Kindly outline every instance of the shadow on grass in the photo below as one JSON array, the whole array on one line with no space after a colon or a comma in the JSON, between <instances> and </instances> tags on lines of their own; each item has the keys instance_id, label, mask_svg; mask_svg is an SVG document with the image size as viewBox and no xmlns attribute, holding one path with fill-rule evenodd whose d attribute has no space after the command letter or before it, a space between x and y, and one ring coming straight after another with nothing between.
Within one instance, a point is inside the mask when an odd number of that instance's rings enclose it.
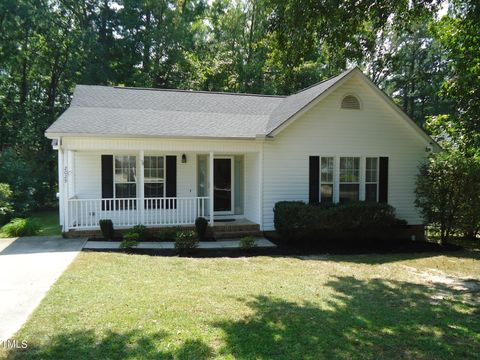
<instances>
[{"instance_id":1,"label":"shadow on grass","mask_svg":"<svg viewBox=\"0 0 480 360\"><path fill-rule=\"evenodd\" d=\"M332 293L327 299L316 302L296 302L269 296L259 296L249 300L243 299L252 310L242 319L218 321L210 324L222 332L220 349L216 351L200 338L180 339L181 343L167 348L165 342L171 341L169 334L164 332L150 334L140 330L127 332L111 332L101 337L92 330L63 333L52 337L46 343L30 343L27 351L17 351L9 355L14 359L209 359L213 357L243 359L354 359L358 358L391 359L479 359L480 349L480 312L477 303L469 302L464 294L443 286L427 286L413 283L376 279L365 281L350 277L337 277L324 284Z\"/></svg>"},{"instance_id":2,"label":"shadow on grass","mask_svg":"<svg viewBox=\"0 0 480 360\"><path fill-rule=\"evenodd\" d=\"M236 359L288 359L379 358L388 359L403 358L436 359L467 358L478 358L480 353L480 314L475 305L462 302L459 297L448 289L438 287L434 288L415 284L380 280L363 281L350 277L339 277L326 284L334 290L332 298L322 305L307 302L301 304L264 296L257 297L248 304L254 314L240 321L225 321L214 324L224 330L226 343L220 353L233 355ZM436 301L435 296L446 292L450 294L448 298Z\"/></svg>"},{"instance_id":3,"label":"shadow on grass","mask_svg":"<svg viewBox=\"0 0 480 360\"><path fill-rule=\"evenodd\" d=\"M469 259L480 260L480 252L474 252L467 250L456 250L458 251L434 252L406 253L379 254L373 253L369 254L349 255L329 255L328 259L335 261L337 260L354 263L372 265L384 264L388 263L408 260L423 259L440 256L446 256L452 259ZM305 260L314 260L320 258L313 256L301 256L298 258Z\"/></svg>"},{"instance_id":4,"label":"shadow on grass","mask_svg":"<svg viewBox=\"0 0 480 360\"><path fill-rule=\"evenodd\" d=\"M38 345L30 342L26 350L16 350L9 353L8 359L50 359L54 360L69 359L151 359L177 359L181 360L192 359L204 360L212 358L213 352L209 346L200 340L185 340L181 345L173 347L171 351L159 350L158 347L167 336L166 332L159 332L152 334L146 334L141 331L131 331L123 333L111 332L100 338L91 330L85 330L61 334L54 337L45 345Z\"/></svg>"}]
</instances>

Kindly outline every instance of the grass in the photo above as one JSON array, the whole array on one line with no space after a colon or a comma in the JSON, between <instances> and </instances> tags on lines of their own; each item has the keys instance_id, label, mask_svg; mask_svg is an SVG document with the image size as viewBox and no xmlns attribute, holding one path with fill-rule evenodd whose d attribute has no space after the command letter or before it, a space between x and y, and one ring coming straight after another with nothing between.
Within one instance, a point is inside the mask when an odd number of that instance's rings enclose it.
<instances>
[{"instance_id":1,"label":"grass","mask_svg":"<svg viewBox=\"0 0 480 360\"><path fill-rule=\"evenodd\" d=\"M82 252L49 292L32 316L14 338L29 342L26 351L16 350L4 355L16 359L267 359L350 359L354 358L425 359L480 358L480 318L478 294L453 289L445 284L426 280L425 274L442 274L446 276L467 277L480 282L480 253L456 252L450 255L426 254L406 256L401 255L313 257L259 257L199 259L179 257L158 257L118 253Z\"/></svg>"},{"instance_id":2,"label":"grass","mask_svg":"<svg viewBox=\"0 0 480 360\"><path fill-rule=\"evenodd\" d=\"M61 228L59 224L58 214L58 210L47 210L45 211L39 211L32 214L31 218L35 220L40 225L40 229L37 235L44 236L48 236L61 235ZM0 238L4 238L8 237L8 233L7 235L3 230L2 232L3 226L0 230Z\"/></svg>"}]
</instances>

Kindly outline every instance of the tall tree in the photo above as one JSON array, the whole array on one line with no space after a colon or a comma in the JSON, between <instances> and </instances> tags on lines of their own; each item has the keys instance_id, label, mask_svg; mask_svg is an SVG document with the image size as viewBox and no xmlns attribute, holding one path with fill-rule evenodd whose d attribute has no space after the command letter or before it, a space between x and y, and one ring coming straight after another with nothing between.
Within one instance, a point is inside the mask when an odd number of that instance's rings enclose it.
<instances>
[{"instance_id":1,"label":"tall tree","mask_svg":"<svg viewBox=\"0 0 480 360\"><path fill-rule=\"evenodd\" d=\"M476 1L464 1L456 0L451 2L450 13L437 24L437 35L447 55L449 67L451 72L449 78L443 83L442 95L452 102L452 111L434 119L431 124L446 131L449 137L453 137L457 144L474 152L479 152L480 146L480 21L480 3Z\"/></svg>"}]
</instances>

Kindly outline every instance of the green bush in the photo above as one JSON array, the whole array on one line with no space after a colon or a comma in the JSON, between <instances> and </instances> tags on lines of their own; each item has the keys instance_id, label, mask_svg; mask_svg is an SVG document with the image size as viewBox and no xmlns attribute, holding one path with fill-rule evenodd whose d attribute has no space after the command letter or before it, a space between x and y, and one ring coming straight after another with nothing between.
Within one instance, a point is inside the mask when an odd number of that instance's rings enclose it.
<instances>
[{"instance_id":1,"label":"green bush","mask_svg":"<svg viewBox=\"0 0 480 360\"><path fill-rule=\"evenodd\" d=\"M364 233L374 230L385 229L393 227L406 225L406 222L396 218L394 208L388 204L364 202L352 202L343 204L313 205L295 201L291 202L277 202L274 209L274 223L276 231L285 239L291 240L308 239L313 239L317 237L322 233L335 237L339 236L343 233L360 230Z\"/></svg>"},{"instance_id":2,"label":"green bush","mask_svg":"<svg viewBox=\"0 0 480 360\"><path fill-rule=\"evenodd\" d=\"M177 232L180 231L179 228L175 227L168 227L166 228L160 229L158 233L158 238L162 241L175 241L176 239Z\"/></svg>"},{"instance_id":3,"label":"green bush","mask_svg":"<svg viewBox=\"0 0 480 360\"><path fill-rule=\"evenodd\" d=\"M201 217L198 217L195 221L195 225L196 231L199 241L203 241L206 239L206 235L208 226L208 222L205 218Z\"/></svg>"},{"instance_id":4,"label":"green bush","mask_svg":"<svg viewBox=\"0 0 480 360\"><path fill-rule=\"evenodd\" d=\"M1 226L9 221L11 216L13 213L13 207L12 198L13 192L12 192L9 184L4 183L0 183L0 226Z\"/></svg>"},{"instance_id":5,"label":"green bush","mask_svg":"<svg viewBox=\"0 0 480 360\"><path fill-rule=\"evenodd\" d=\"M431 155L426 163L421 165L416 184L416 204L426 222L440 233L441 242L457 234L464 234L474 239L480 230L480 156L474 156L463 153L457 150L449 150Z\"/></svg>"},{"instance_id":6,"label":"green bush","mask_svg":"<svg viewBox=\"0 0 480 360\"><path fill-rule=\"evenodd\" d=\"M40 224L34 220L30 219L16 218L12 220L12 221L5 225L2 229L7 235L12 237L29 236L35 235L39 232L40 228Z\"/></svg>"},{"instance_id":7,"label":"green bush","mask_svg":"<svg viewBox=\"0 0 480 360\"><path fill-rule=\"evenodd\" d=\"M175 247L178 251L182 253L186 253L191 251L198 247L198 238L195 232L193 231L179 231L176 235L175 243Z\"/></svg>"},{"instance_id":8,"label":"green bush","mask_svg":"<svg viewBox=\"0 0 480 360\"><path fill-rule=\"evenodd\" d=\"M140 237L141 236L137 233L132 231L129 231L123 235L123 239L120 245L121 249L130 249L138 245L138 241Z\"/></svg>"},{"instance_id":9,"label":"green bush","mask_svg":"<svg viewBox=\"0 0 480 360\"><path fill-rule=\"evenodd\" d=\"M252 236L250 235L242 238L241 237L240 244L241 248L245 250L249 250L255 247L256 247L255 240L256 239Z\"/></svg>"},{"instance_id":10,"label":"green bush","mask_svg":"<svg viewBox=\"0 0 480 360\"><path fill-rule=\"evenodd\" d=\"M103 236L105 240L112 240L114 236L114 229L112 220L108 219L103 219L99 221L99 225Z\"/></svg>"},{"instance_id":11,"label":"green bush","mask_svg":"<svg viewBox=\"0 0 480 360\"><path fill-rule=\"evenodd\" d=\"M306 206L304 202L298 201L284 201L275 203L274 212L274 226L276 230L280 235L286 239L293 239L298 236L298 233L302 230L304 225L304 221L301 217L301 213L305 206Z\"/></svg>"},{"instance_id":12,"label":"green bush","mask_svg":"<svg viewBox=\"0 0 480 360\"><path fill-rule=\"evenodd\" d=\"M147 227L141 224L137 225L135 225L130 231L130 232L138 234L140 239L143 240L147 238L148 236L148 231Z\"/></svg>"},{"instance_id":13,"label":"green bush","mask_svg":"<svg viewBox=\"0 0 480 360\"><path fill-rule=\"evenodd\" d=\"M9 183L12 191L12 203L16 216L27 217L31 214L31 211L40 205L45 205L42 201L37 203L35 196L42 186L41 183L46 181L40 176L44 175L42 168L38 166L38 162L35 161L35 154L22 154L12 148L0 151L0 183ZM53 193L52 189L49 190Z\"/></svg>"}]
</instances>

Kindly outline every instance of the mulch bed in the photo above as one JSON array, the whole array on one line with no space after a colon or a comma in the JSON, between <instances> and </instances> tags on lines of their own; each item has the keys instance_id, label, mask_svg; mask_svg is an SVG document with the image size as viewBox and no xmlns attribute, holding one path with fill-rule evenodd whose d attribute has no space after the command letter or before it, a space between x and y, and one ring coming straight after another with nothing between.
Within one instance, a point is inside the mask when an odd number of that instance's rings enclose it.
<instances>
[{"instance_id":1,"label":"mulch bed","mask_svg":"<svg viewBox=\"0 0 480 360\"><path fill-rule=\"evenodd\" d=\"M121 237L115 237L111 240L108 240L104 238L100 237L92 237L88 238L88 241L107 241L120 242L124 239ZM147 242L145 243L152 242L173 242L176 240L166 240L159 238L151 237L140 240L140 242ZM215 242L216 240L212 238L213 239L207 239L203 241L207 242Z\"/></svg>"},{"instance_id":2,"label":"mulch bed","mask_svg":"<svg viewBox=\"0 0 480 360\"><path fill-rule=\"evenodd\" d=\"M350 244L349 247L341 246L316 247L316 248L297 246L293 246L277 239L268 239L277 245L277 248L254 248L249 250L245 250L240 248L234 249L196 249L187 254L179 254L183 256L198 258L231 257L260 256L295 256L318 255L355 255L378 254L403 254L426 253L430 252L443 253L453 252L463 250L462 246L449 244L440 245L437 243L422 241L407 241L391 243L387 244L383 243L369 246L365 245L362 246L358 245L354 246ZM179 256L177 250L173 249L112 249L108 250L96 249L88 249L87 251L118 252L156 256Z\"/></svg>"}]
</instances>

